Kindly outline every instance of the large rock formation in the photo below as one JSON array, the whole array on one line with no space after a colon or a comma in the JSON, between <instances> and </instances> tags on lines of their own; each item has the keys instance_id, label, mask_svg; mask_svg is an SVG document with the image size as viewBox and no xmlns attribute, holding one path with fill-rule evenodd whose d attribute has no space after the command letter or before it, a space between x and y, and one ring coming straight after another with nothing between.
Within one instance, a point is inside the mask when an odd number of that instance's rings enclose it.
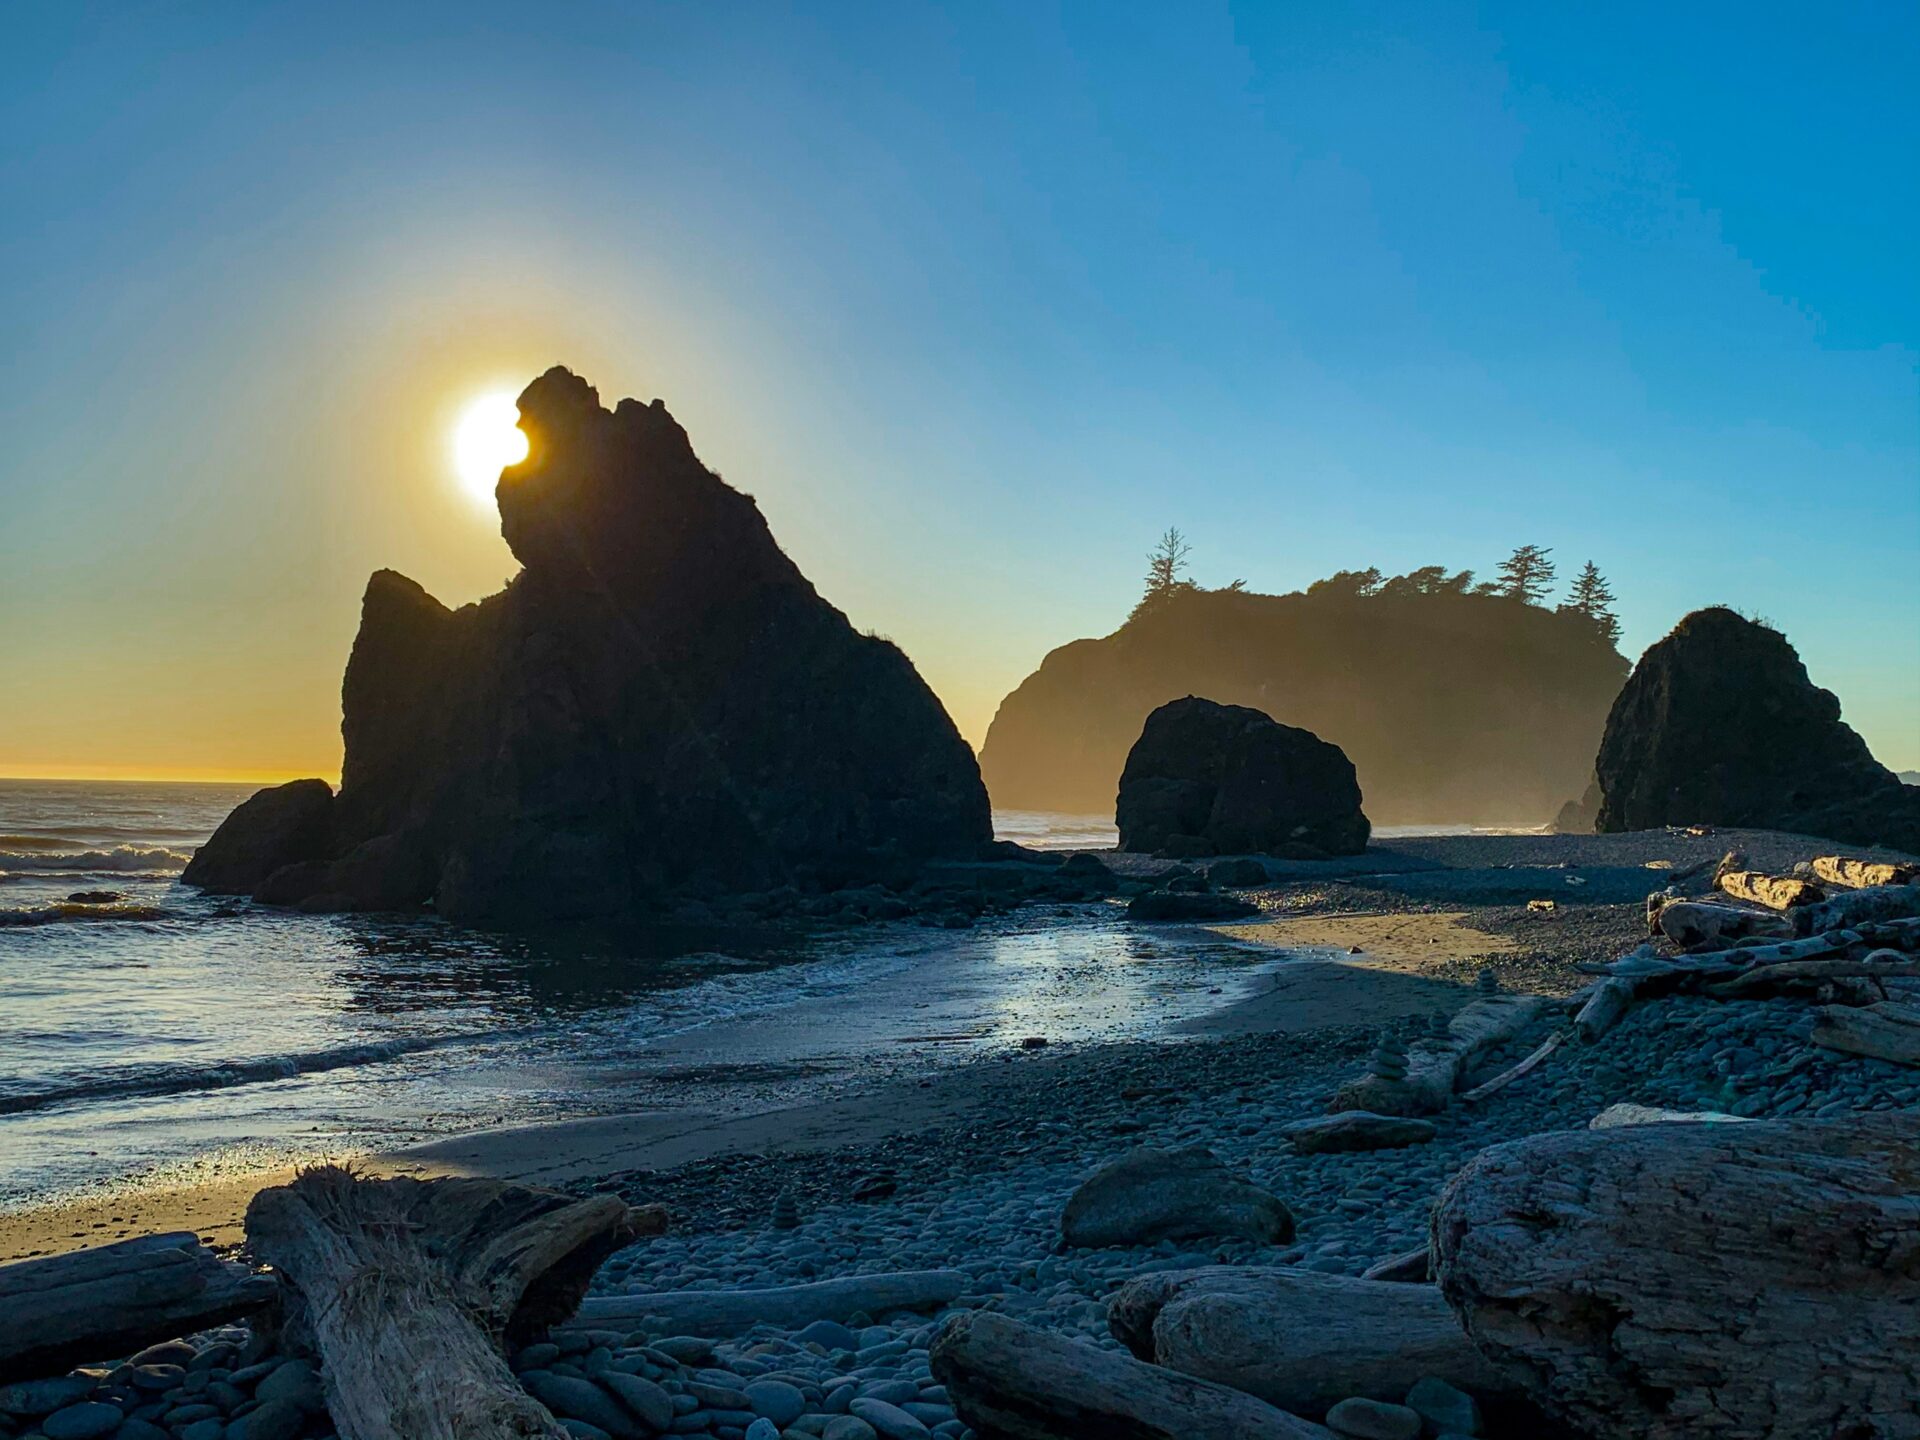
<instances>
[{"instance_id":1,"label":"large rock formation","mask_svg":"<svg viewBox=\"0 0 1920 1440\"><path fill-rule=\"evenodd\" d=\"M231 894L248 893L281 868L324 859L333 849L333 791L324 780L302 779L259 791L241 804L222 823L215 839L192 856L182 875L183 882L219 893Z\"/></svg>"},{"instance_id":2,"label":"large rock formation","mask_svg":"<svg viewBox=\"0 0 1920 1440\"><path fill-rule=\"evenodd\" d=\"M195 860L204 875L238 878L218 886L318 908L381 908L430 900L450 919L518 922L607 915L642 909L677 886L742 891L813 879L835 884L899 872L928 857L972 857L992 840L988 804L973 754L907 658L887 640L858 634L780 551L755 503L706 468L661 402L623 401L610 413L583 379L556 367L531 384L518 401L531 453L497 485L503 535L524 568L499 595L450 611L408 578L383 570L370 579L343 690L344 766L324 855L271 851L292 868L261 875L263 856L240 823L262 799L241 806Z\"/></svg>"},{"instance_id":3,"label":"large rock formation","mask_svg":"<svg viewBox=\"0 0 1920 1440\"><path fill-rule=\"evenodd\" d=\"M1257 710L1190 696L1159 707L1149 717L1127 759L1120 783L1115 814L1121 850L1188 855L1258 853L1356 855L1365 849L1370 830L1354 768L1341 749L1302 729L1281 725Z\"/></svg>"},{"instance_id":4,"label":"large rock formation","mask_svg":"<svg viewBox=\"0 0 1920 1440\"><path fill-rule=\"evenodd\" d=\"M1544 823L1587 783L1609 706L1627 675L1628 663L1586 617L1499 597L1389 585L1366 595L1324 581L1303 594L1267 595L1235 590L1182 590L1143 610L1112 635L1060 646L1002 702L980 754L983 773L996 806L1095 813L1108 811L1124 761L1148 713L1188 693L1251 707L1339 744L1354 763L1375 823Z\"/></svg>"},{"instance_id":5,"label":"large rock formation","mask_svg":"<svg viewBox=\"0 0 1920 1440\"><path fill-rule=\"evenodd\" d=\"M1611 710L1596 766L1602 796L1597 823L1601 832L1646 829L1673 823L1790 829L1855 844L1920 849L1920 795L1874 759L1860 736L1841 720L1838 698L1812 683L1800 658L1782 633L1718 606L1690 614L1644 654Z\"/></svg>"}]
</instances>

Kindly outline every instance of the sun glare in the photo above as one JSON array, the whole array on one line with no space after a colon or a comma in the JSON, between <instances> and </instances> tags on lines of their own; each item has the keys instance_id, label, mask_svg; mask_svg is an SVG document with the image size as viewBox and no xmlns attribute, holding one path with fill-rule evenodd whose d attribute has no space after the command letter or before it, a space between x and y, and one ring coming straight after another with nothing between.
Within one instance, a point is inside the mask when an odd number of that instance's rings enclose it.
<instances>
[{"instance_id":1,"label":"sun glare","mask_svg":"<svg viewBox=\"0 0 1920 1440\"><path fill-rule=\"evenodd\" d=\"M495 506L495 490L500 471L525 459L529 449L527 436L518 427L519 414L514 394L502 391L480 395L467 404L453 430L451 448L454 472L461 488L475 503L490 511Z\"/></svg>"}]
</instances>

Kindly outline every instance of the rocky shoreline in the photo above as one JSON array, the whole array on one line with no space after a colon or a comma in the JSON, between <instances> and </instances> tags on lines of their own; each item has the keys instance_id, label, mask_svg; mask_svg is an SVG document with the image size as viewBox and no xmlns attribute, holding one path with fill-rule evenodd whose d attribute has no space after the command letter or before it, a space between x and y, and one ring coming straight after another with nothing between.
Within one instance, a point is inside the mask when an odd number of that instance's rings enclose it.
<instances>
[{"instance_id":1,"label":"rocky shoreline","mask_svg":"<svg viewBox=\"0 0 1920 1440\"><path fill-rule=\"evenodd\" d=\"M977 1062L955 1079L975 1094L966 1115L926 1129L836 1148L734 1154L671 1168L606 1174L577 1190L668 1207L670 1230L614 1255L594 1277L593 1297L757 1290L905 1271L960 1272L952 1303L917 1313L857 1313L709 1338L676 1333L668 1318L619 1329L564 1328L512 1355L521 1382L577 1437L713 1436L718 1440L915 1440L972 1435L935 1372L932 1351L943 1320L962 1310L986 1311L1118 1353L1107 1306L1121 1286L1142 1276L1214 1265L1256 1265L1353 1278L1425 1246L1432 1207L1446 1181L1489 1145L1545 1132L1580 1130L1617 1103L1777 1120L1920 1109L1920 1070L1808 1045L1816 1013L1804 998L1718 999L1679 994L1633 1008L1603 1036L1562 1047L1522 1081L1431 1116L1432 1139L1398 1148L1306 1154L1288 1141L1285 1127L1317 1116L1377 1049L1415 1044L1435 1023L1421 1013L1375 1024L1073 1048L1045 1046ZM331 1435L312 1366L236 1329L153 1350L113 1367L0 1389L0 1436L284 1440ZM1372 880L1282 882L1258 893L1263 911L1293 915L1464 908L1475 928L1509 943L1490 968L1505 989L1566 997L1591 978L1575 966L1621 955L1646 935L1644 901L1581 895L1546 909L1474 900L1481 868L1465 867L1453 893L1407 895ZM1176 1153L1202 1146L1236 1175L1283 1200L1293 1234L1073 1248L1061 1239L1066 1201L1092 1172L1142 1147ZM1434 1377L1425 1377L1416 1408L1372 1402L1329 1417L1339 1435L1536 1435ZM1462 1091L1505 1071L1567 1020L1560 1004L1473 1060ZM1462 956L1425 967L1465 1004L1486 964ZM1677 868L1728 837L1671 837L1663 861ZM1739 836L1774 859L1806 848L1792 837ZM1523 883L1536 889L1565 875L1531 868ZM1536 842L1522 837L1507 849L1523 857Z\"/></svg>"}]
</instances>

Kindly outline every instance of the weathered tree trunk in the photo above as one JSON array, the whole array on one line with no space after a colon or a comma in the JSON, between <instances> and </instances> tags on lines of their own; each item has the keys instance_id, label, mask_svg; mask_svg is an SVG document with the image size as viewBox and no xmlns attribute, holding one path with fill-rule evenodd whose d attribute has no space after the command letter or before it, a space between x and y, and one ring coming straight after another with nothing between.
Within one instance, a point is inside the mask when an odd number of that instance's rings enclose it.
<instances>
[{"instance_id":1,"label":"weathered tree trunk","mask_svg":"<svg viewBox=\"0 0 1920 1440\"><path fill-rule=\"evenodd\" d=\"M1786 938L1792 934L1792 924L1787 918L1771 911L1756 910L1704 901L1675 901L1660 907L1655 920L1655 929L1684 949L1719 941L1735 941L1757 936Z\"/></svg>"},{"instance_id":2,"label":"weathered tree trunk","mask_svg":"<svg viewBox=\"0 0 1920 1440\"><path fill-rule=\"evenodd\" d=\"M1920 884L1893 884L1860 889L1839 894L1819 904L1802 907L1791 913L1797 934L1811 935L1870 922L1897 920L1920 916Z\"/></svg>"},{"instance_id":3,"label":"weathered tree trunk","mask_svg":"<svg viewBox=\"0 0 1920 1440\"><path fill-rule=\"evenodd\" d=\"M1764 994L1768 991L1809 986L1846 978L1876 979L1920 976L1920 958L1892 950L1876 950L1862 955L1854 954L1825 958L1779 962L1759 966L1708 987L1710 994L1724 998Z\"/></svg>"},{"instance_id":4,"label":"weathered tree trunk","mask_svg":"<svg viewBox=\"0 0 1920 1440\"><path fill-rule=\"evenodd\" d=\"M1109 1304L1109 1324L1114 1336L1140 1358L1244 1391L1292 1413L1319 1418L1337 1401L1356 1396L1398 1403L1416 1380L1433 1375L1478 1396L1513 1392L1518 1387L1476 1351L1437 1290L1430 1286L1376 1281L1281 1268L1214 1267L1140 1277L1124 1286Z\"/></svg>"},{"instance_id":5,"label":"weathered tree trunk","mask_svg":"<svg viewBox=\"0 0 1920 1440\"><path fill-rule=\"evenodd\" d=\"M635 1238L665 1229L660 1207L633 1210L611 1195L586 1200L486 1179L362 1180L338 1167L322 1167L254 1197L245 1223L254 1253L278 1270L286 1288L286 1341L294 1348L312 1348L322 1360L327 1402L342 1440L556 1440L566 1433L516 1382L500 1352L503 1341L539 1333L575 1309L601 1259Z\"/></svg>"},{"instance_id":6,"label":"weathered tree trunk","mask_svg":"<svg viewBox=\"0 0 1920 1440\"><path fill-rule=\"evenodd\" d=\"M792 1286L728 1291L688 1291L597 1296L585 1300L571 1324L582 1328L635 1329L649 1316L669 1323L675 1332L707 1337L735 1336L763 1323L797 1330L816 1320L841 1321L858 1312L874 1316L893 1311L929 1311L951 1303L966 1291L972 1280L964 1271L940 1270L866 1274Z\"/></svg>"},{"instance_id":7,"label":"weathered tree trunk","mask_svg":"<svg viewBox=\"0 0 1920 1440\"><path fill-rule=\"evenodd\" d=\"M1822 1008L1810 1037L1812 1043L1830 1049L1909 1066L1920 1066L1920 1012L1899 1004L1884 1003L1862 1008L1835 1005Z\"/></svg>"},{"instance_id":8,"label":"weathered tree trunk","mask_svg":"<svg viewBox=\"0 0 1920 1440\"><path fill-rule=\"evenodd\" d=\"M1913 1437L1920 1430L1920 1117L1878 1115L1828 1123L1660 1124L1539 1135L1482 1151L1448 1185L1434 1211L1432 1235L1438 1284L1477 1345L1574 1430L1595 1440L1788 1440L1792 1437Z\"/></svg>"},{"instance_id":9,"label":"weathered tree trunk","mask_svg":"<svg viewBox=\"0 0 1920 1440\"><path fill-rule=\"evenodd\" d=\"M1329 1112L1364 1110L1383 1115L1424 1115L1443 1111L1451 1101L1461 1073L1478 1054L1527 1028L1547 1007L1548 1001L1536 996L1498 995L1472 1001L1451 1017L1446 1038L1416 1041L1408 1050L1408 1073L1402 1080L1367 1074L1343 1084L1328 1107Z\"/></svg>"},{"instance_id":10,"label":"weathered tree trunk","mask_svg":"<svg viewBox=\"0 0 1920 1440\"><path fill-rule=\"evenodd\" d=\"M1576 1032L1583 1041L1590 1042L1602 1037L1616 1025L1634 1003L1637 985L1630 977L1610 977L1599 983L1577 1013L1573 1023Z\"/></svg>"},{"instance_id":11,"label":"weathered tree trunk","mask_svg":"<svg viewBox=\"0 0 1920 1440\"><path fill-rule=\"evenodd\" d=\"M1330 1431L1233 1389L1152 1365L989 1312L972 1310L949 1319L931 1346L930 1361L934 1377L946 1387L958 1416L976 1431L1013 1440L1277 1440L1334 1440Z\"/></svg>"},{"instance_id":12,"label":"weathered tree trunk","mask_svg":"<svg viewBox=\"0 0 1920 1440\"><path fill-rule=\"evenodd\" d=\"M1748 1118L1720 1112L1702 1111L1686 1112L1625 1102L1608 1106L1588 1122L1588 1129L1599 1130L1629 1126L1669 1123L1755 1123Z\"/></svg>"},{"instance_id":13,"label":"weathered tree trunk","mask_svg":"<svg viewBox=\"0 0 1920 1440\"><path fill-rule=\"evenodd\" d=\"M1825 899L1825 892L1814 882L1802 878L1773 876L1762 872L1741 870L1724 873L1718 877L1718 889L1733 898L1763 905L1773 910L1785 910L1819 902Z\"/></svg>"},{"instance_id":14,"label":"weathered tree trunk","mask_svg":"<svg viewBox=\"0 0 1920 1440\"><path fill-rule=\"evenodd\" d=\"M1555 1031L1533 1051L1503 1072L1464 1092L1459 1097L1462 1103L1476 1103L1493 1095L1537 1068L1567 1039L1570 1031Z\"/></svg>"},{"instance_id":15,"label":"weathered tree trunk","mask_svg":"<svg viewBox=\"0 0 1920 1440\"><path fill-rule=\"evenodd\" d=\"M55 1374L77 1363L97 1360L231 1321L273 1302L278 1288L271 1276L253 1274L244 1265L220 1260L190 1232L154 1235L0 1267L0 1382Z\"/></svg>"},{"instance_id":16,"label":"weathered tree trunk","mask_svg":"<svg viewBox=\"0 0 1920 1440\"><path fill-rule=\"evenodd\" d=\"M1817 877L1830 884L1853 888L1863 888L1910 883L1920 875L1920 865L1903 862L1874 862L1849 857L1823 856L1812 859L1812 869Z\"/></svg>"}]
</instances>

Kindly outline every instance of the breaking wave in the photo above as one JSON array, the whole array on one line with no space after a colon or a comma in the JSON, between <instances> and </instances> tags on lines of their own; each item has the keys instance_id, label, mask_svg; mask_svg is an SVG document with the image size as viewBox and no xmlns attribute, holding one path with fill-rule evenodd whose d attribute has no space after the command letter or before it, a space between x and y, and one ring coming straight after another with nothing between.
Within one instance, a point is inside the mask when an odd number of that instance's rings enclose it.
<instances>
[{"instance_id":1,"label":"breaking wave","mask_svg":"<svg viewBox=\"0 0 1920 1440\"><path fill-rule=\"evenodd\" d=\"M378 1063L405 1055L472 1040L470 1036L415 1037L351 1044L326 1049L201 1066L171 1065L148 1066L116 1075L52 1086L46 1089L14 1094L0 1093L0 1115L24 1113L73 1102L169 1095L283 1080L297 1076Z\"/></svg>"},{"instance_id":2,"label":"breaking wave","mask_svg":"<svg viewBox=\"0 0 1920 1440\"><path fill-rule=\"evenodd\" d=\"M168 873L183 870L191 858L191 853L171 849L118 846L111 850L57 851L0 849L0 871L34 871L56 873Z\"/></svg>"}]
</instances>

